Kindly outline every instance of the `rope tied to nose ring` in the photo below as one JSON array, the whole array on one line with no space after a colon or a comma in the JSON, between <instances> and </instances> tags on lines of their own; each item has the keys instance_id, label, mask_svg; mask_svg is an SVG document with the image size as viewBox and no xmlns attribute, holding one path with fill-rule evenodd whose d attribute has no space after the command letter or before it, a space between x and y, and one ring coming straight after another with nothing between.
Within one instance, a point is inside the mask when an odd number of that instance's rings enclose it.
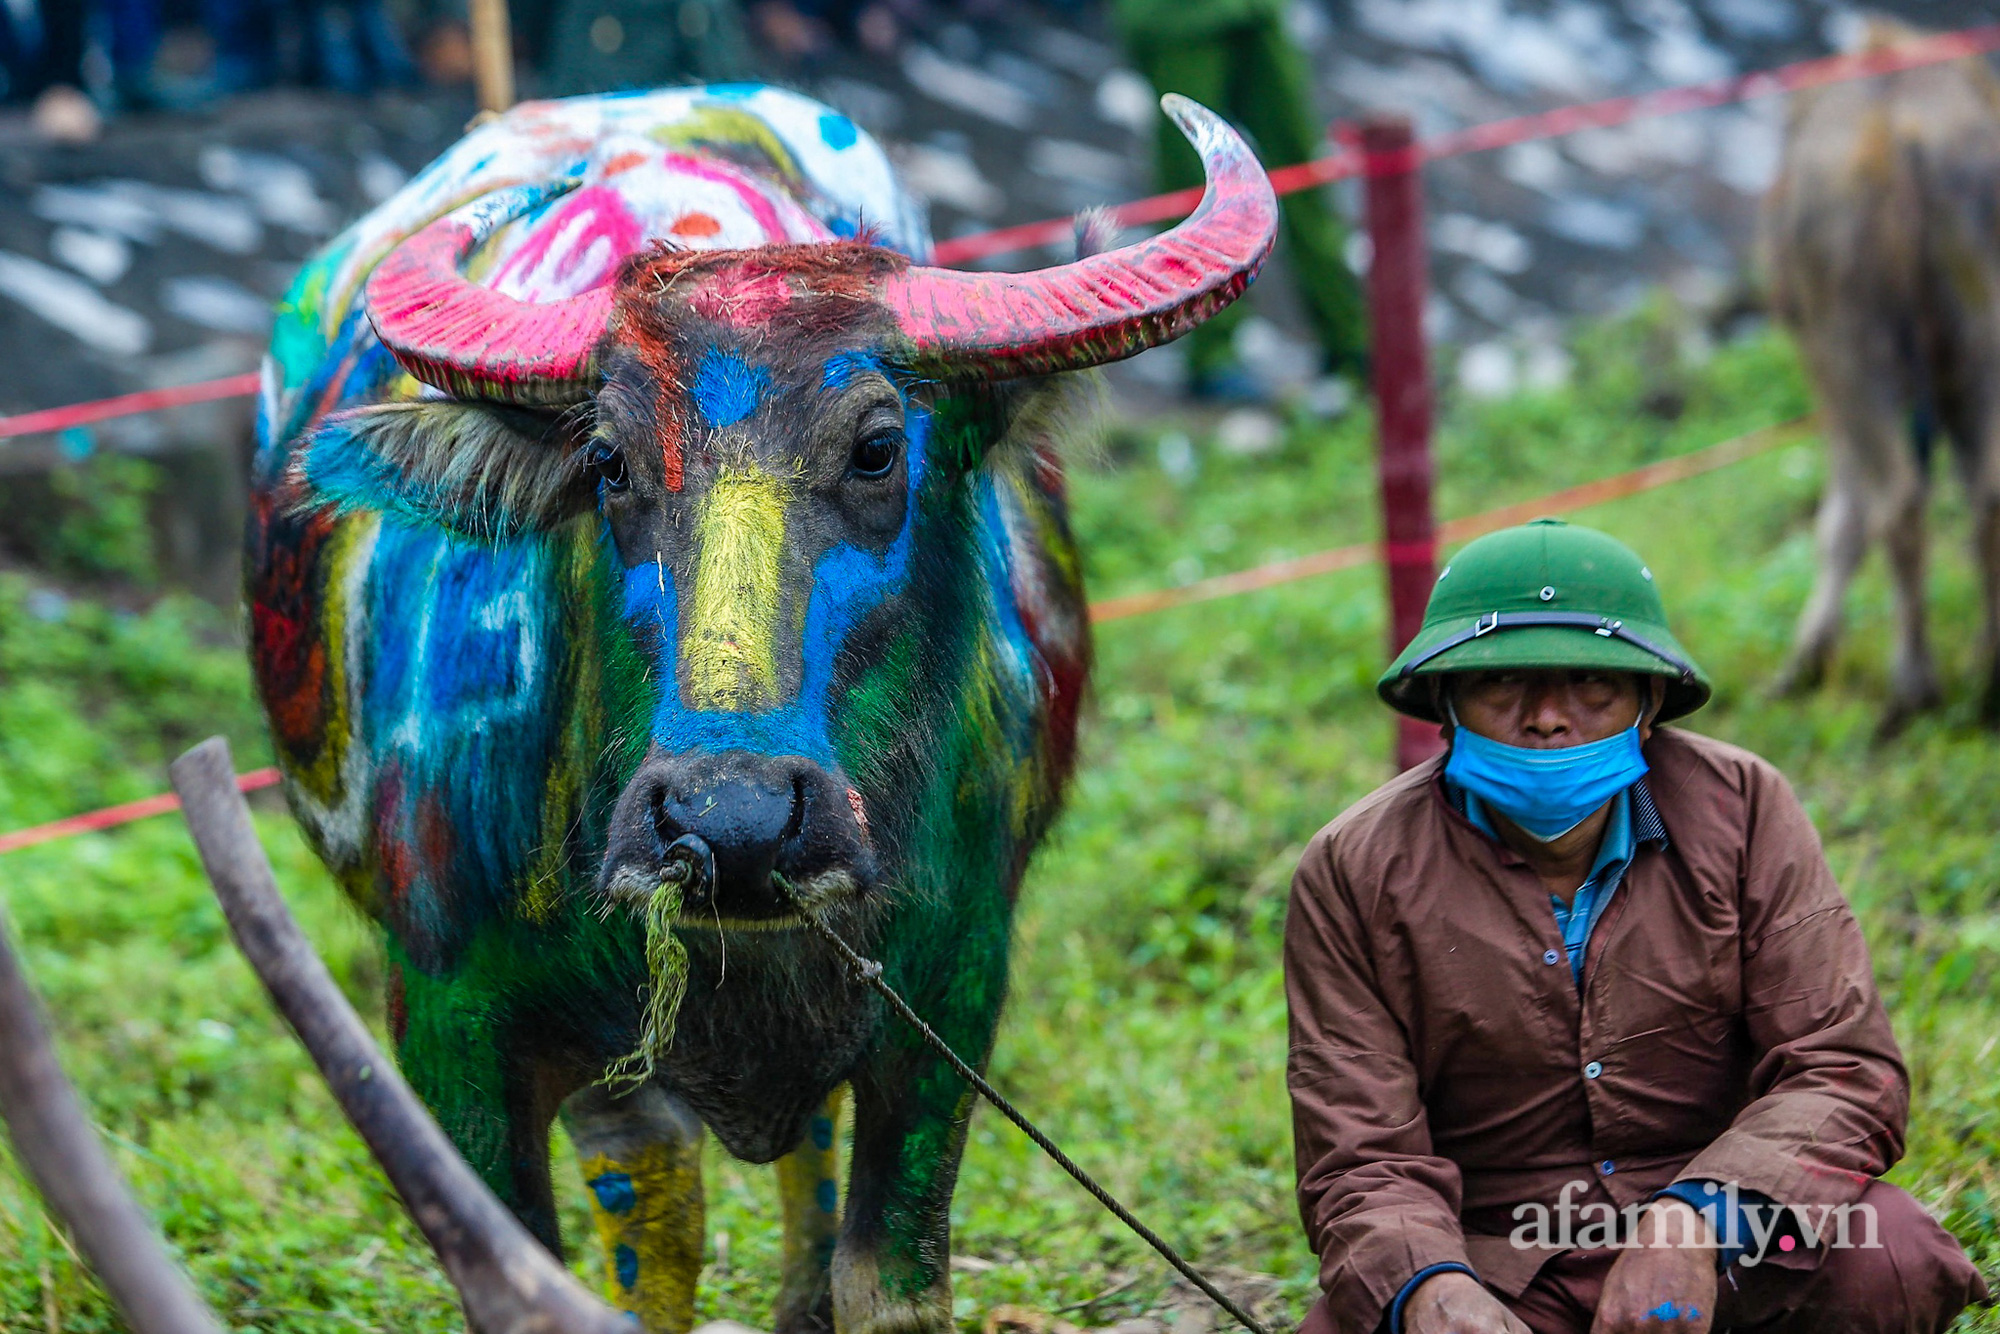
<instances>
[{"instance_id":1,"label":"rope tied to nose ring","mask_svg":"<svg viewBox=\"0 0 2000 1334\"><path fill-rule=\"evenodd\" d=\"M774 872L771 881L796 909L807 926L829 943L848 965L857 980L874 990L959 1076L1022 1131L1059 1166L1117 1218L1163 1257L1171 1266L1251 1334L1271 1334L1262 1323L1200 1273L1170 1245L1137 1218L952 1049L884 979L882 963L862 956L825 922L783 876Z\"/></svg>"}]
</instances>

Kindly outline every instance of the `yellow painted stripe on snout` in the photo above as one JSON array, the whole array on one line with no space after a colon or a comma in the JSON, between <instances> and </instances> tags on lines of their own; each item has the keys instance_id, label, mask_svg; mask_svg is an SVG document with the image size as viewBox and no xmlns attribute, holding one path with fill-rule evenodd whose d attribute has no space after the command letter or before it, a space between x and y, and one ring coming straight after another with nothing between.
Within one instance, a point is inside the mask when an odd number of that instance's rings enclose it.
<instances>
[{"instance_id":1,"label":"yellow painted stripe on snout","mask_svg":"<svg viewBox=\"0 0 2000 1334\"><path fill-rule=\"evenodd\" d=\"M782 480L753 468L723 470L705 500L696 531L699 547L691 616L682 643L690 708L749 712L773 707L779 702L775 638L779 613L781 564L789 494Z\"/></svg>"}]
</instances>

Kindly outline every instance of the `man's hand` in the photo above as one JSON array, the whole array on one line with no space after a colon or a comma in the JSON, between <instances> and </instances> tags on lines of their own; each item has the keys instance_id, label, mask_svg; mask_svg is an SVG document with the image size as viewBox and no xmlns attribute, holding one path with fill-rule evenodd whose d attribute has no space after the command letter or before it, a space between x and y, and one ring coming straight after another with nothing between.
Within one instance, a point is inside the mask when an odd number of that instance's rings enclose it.
<instances>
[{"instance_id":1,"label":"man's hand","mask_svg":"<svg viewBox=\"0 0 2000 1334\"><path fill-rule=\"evenodd\" d=\"M1437 1274L1421 1283L1410 1296L1403 1310L1402 1327L1404 1334L1531 1334L1527 1326L1506 1309L1502 1303L1470 1275L1456 1271Z\"/></svg>"},{"instance_id":2,"label":"man's hand","mask_svg":"<svg viewBox=\"0 0 2000 1334\"><path fill-rule=\"evenodd\" d=\"M1634 1248L1623 1251L1608 1273L1592 1327L1592 1334L1706 1334L1712 1324L1717 1293L1716 1242L1710 1223L1684 1201L1669 1198L1654 1201L1641 1216Z\"/></svg>"}]
</instances>

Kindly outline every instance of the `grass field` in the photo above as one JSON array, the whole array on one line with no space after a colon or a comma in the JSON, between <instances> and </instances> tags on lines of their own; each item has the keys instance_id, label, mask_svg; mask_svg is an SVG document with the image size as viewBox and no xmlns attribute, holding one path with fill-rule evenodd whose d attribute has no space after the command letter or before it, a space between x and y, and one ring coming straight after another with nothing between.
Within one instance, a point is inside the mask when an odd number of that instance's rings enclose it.
<instances>
[{"instance_id":1,"label":"grass field","mask_svg":"<svg viewBox=\"0 0 2000 1334\"><path fill-rule=\"evenodd\" d=\"M1302 1315L1313 1280L1292 1204L1278 943L1290 868L1309 834L1388 775L1391 722L1371 691L1384 654L1379 570L1370 568L1104 626L1084 763L1065 819L1033 871L1020 918L1014 992L992 1077L1167 1236L1203 1261L1276 1277L1278 1321ZM1811 580L1810 521L1822 465L1807 443L1579 516L1624 535L1658 571L1678 631L1720 687L1693 727L1756 748L1790 773L1823 831L1834 866L1860 912L1916 1083L1909 1155L1894 1177L1934 1208L1988 1271L2000 1268L1995 963L2000 956L2000 797L1994 738L1974 726L1975 591L1957 497L1942 485L1931 599L1950 702L1882 749L1868 740L1886 685L1888 605L1877 561L1852 597L1852 634L1826 690L1799 702L1763 697ZM64 1056L129 1178L231 1326L283 1331L451 1329L456 1308L422 1244L228 944L180 825L161 819L0 859L0 903L59 1027ZM51 598L0 578L0 829L158 791L170 755L207 732L227 731L245 765L267 758L228 619L171 598L135 615ZM1682 452L1807 410L1797 366L1780 340L1756 335L1691 365L1657 321L1640 318L1587 332L1570 389L1496 404L1452 406L1440 428L1440 512L1465 514ZM1157 436L1119 431L1075 468L1076 509L1097 596L1130 592L1369 537L1375 497L1367 423L1358 419L1294 429L1276 452L1239 458L1196 439L1193 467L1161 468ZM977 1114L956 1206L958 1316L971 1331L997 1303L1025 1305L1090 1327L1159 1308L1163 1269L998 1116ZM116 1322L10 1161L0 1152L0 1330L97 1331ZM713 1153L703 1313L762 1323L772 1291L777 1245L771 1176ZM377 949L273 806L261 826L296 908L364 1013L379 1018ZM583 1236L581 1183L565 1157L572 1236Z\"/></svg>"}]
</instances>

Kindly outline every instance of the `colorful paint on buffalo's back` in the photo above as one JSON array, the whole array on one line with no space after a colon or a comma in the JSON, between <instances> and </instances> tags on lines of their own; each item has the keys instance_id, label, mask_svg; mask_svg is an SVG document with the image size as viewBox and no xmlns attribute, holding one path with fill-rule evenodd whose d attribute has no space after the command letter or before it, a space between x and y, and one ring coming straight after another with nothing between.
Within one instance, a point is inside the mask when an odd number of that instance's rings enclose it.
<instances>
[{"instance_id":1,"label":"colorful paint on buffalo's back","mask_svg":"<svg viewBox=\"0 0 2000 1334\"><path fill-rule=\"evenodd\" d=\"M756 85L727 85L525 103L474 130L379 206L340 234L302 273L285 302L273 348L281 390L294 390L319 371L353 309L359 285L389 249L444 214L496 190L531 182L576 180L580 187L506 227L467 269L470 275L515 298L547 301L607 284L621 261L655 238L693 249L730 249L862 235L921 260L931 244L921 211L897 184L881 146L829 108L793 93Z\"/></svg>"}]
</instances>

